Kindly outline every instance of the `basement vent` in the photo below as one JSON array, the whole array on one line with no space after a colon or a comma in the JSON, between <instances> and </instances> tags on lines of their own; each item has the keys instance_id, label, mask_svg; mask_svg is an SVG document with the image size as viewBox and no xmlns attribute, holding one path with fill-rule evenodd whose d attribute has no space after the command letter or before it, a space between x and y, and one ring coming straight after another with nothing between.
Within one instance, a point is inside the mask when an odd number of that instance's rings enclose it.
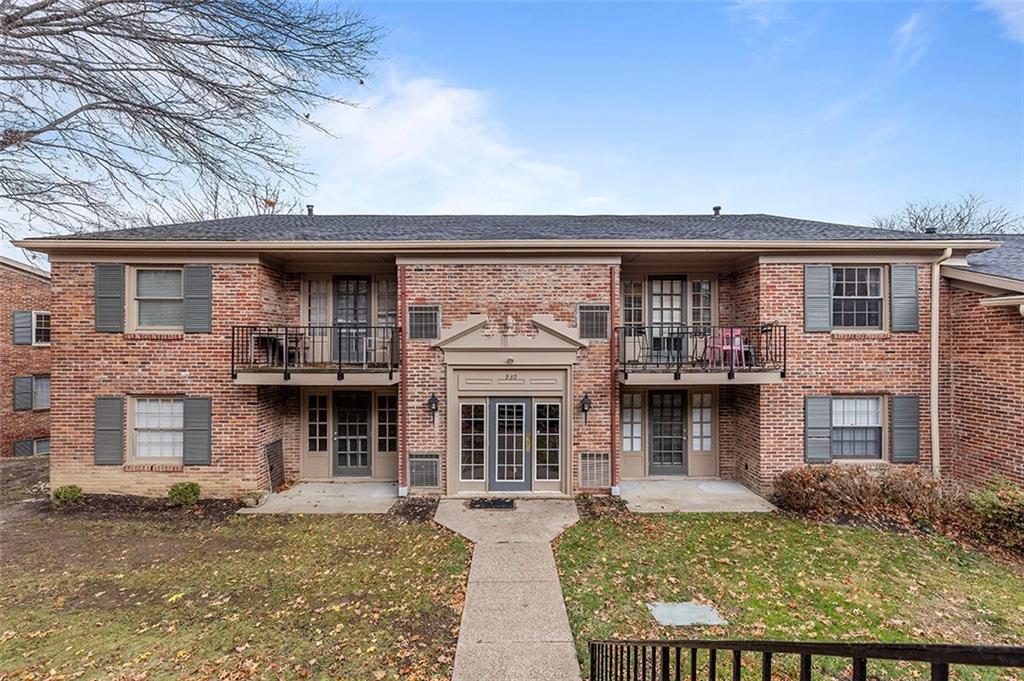
<instances>
[{"instance_id":1,"label":"basement vent","mask_svg":"<svg viewBox=\"0 0 1024 681\"><path fill-rule=\"evenodd\" d=\"M270 443L265 446L265 453L272 490L276 491L282 487L285 481L283 442L279 439Z\"/></svg>"},{"instance_id":2,"label":"basement vent","mask_svg":"<svg viewBox=\"0 0 1024 681\"><path fill-rule=\"evenodd\" d=\"M440 456L436 453L415 453L409 455L410 482L412 487L436 488L439 487L439 478Z\"/></svg>"},{"instance_id":3,"label":"basement vent","mask_svg":"<svg viewBox=\"0 0 1024 681\"><path fill-rule=\"evenodd\" d=\"M581 454L580 483L581 488L605 488L610 487L610 455L606 453L585 452Z\"/></svg>"}]
</instances>

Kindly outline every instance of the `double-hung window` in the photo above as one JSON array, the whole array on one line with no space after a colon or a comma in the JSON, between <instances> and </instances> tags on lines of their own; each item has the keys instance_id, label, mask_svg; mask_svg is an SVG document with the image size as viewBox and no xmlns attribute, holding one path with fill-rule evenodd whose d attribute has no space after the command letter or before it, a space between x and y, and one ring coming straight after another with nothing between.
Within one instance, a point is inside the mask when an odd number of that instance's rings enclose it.
<instances>
[{"instance_id":1,"label":"double-hung window","mask_svg":"<svg viewBox=\"0 0 1024 681\"><path fill-rule=\"evenodd\" d=\"M183 290L182 285L183 273L181 268L136 268L135 273L134 302L135 308L135 327L141 330L180 330L183 325Z\"/></svg>"},{"instance_id":2,"label":"double-hung window","mask_svg":"<svg viewBox=\"0 0 1024 681\"><path fill-rule=\"evenodd\" d=\"M33 409L40 410L50 409L50 376L46 375L33 377Z\"/></svg>"},{"instance_id":3,"label":"double-hung window","mask_svg":"<svg viewBox=\"0 0 1024 681\"><path fill-rule=\"evenodd\" d=\"M882 458L882 434L881 397L859 397L833 397L831 402L832 414L831 454L834 459L847 458Z\"/></svg>"},{"instance_id":4,"label":"double-hung window","mask_svg":"<svg viewBox=\"0 0 1024 681\"><path fill-rule=\"evenodd\" d=\"M134 458L141 460L168 459L179 459L183 458L184 432L184 402L183 398L159 397L140 397L133 400L133 446Z\"/></svg>"},{"instance_id":5,"label":"double-hung window","mask_svg":"<svg viewBox=\"0 0 1024 681\"><path fill-rule=\"evenodd\" d=\"M32 314L33 338L32 345L49 345L51 341L51 316L49 311L34 311Z\"/></svg>"},{"instance_id":6,"label":"double-hung window","mask_svg":"<svg viewBox=\"0 0 1024 681\"><path fill-rule=\"evenodd\" d=\"M14 411L45 410L50 409L50 375L38 375L34 376L14 376L13 387L12 405Z\"/></svg>"},{"instance_id":7,"label":"double-hung window","mask_svg":"<svg viewBox=\"0 0 1024 681\"><path fill-rule=\"evenodd\" d=\"M832 270L832 328L882 329L882 267L844 267L834 266Z\"/></svg>"}]
</instances>

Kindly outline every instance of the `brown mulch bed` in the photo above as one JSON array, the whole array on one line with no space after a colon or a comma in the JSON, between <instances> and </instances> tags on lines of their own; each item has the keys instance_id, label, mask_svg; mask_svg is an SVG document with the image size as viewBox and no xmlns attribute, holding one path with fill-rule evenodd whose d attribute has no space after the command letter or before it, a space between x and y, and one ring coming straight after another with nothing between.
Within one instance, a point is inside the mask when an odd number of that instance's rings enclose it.
<instances>
[{"instance_id":1,"label":"brown mulch bed","mask_svg":"<svg viewBox=\"0 0 1024 681\"><path fill-rule=\"evenodd\" d=\"M582 520L594 520L609 517L624 516L630 513L625 502L621 497L603 496L597 496L586 494L578 494L575 499L578 513Z\"/></svg>"},{"instance_id":2,"label":"brown mulch bed","mask_svg":"<svg viewBox=\"0 0 1024 681\"><path fill-rule=\"evenodd\" d=\"M154 498L128 495L86 494L82 502L59 507L55 511L63 515L85 516L100 519L180 519L185 518L215 522L224 521L242 507L243 503L237 499L200 499L194 506L186 508L173 506L164 498Z\"/></svg>"},{"instance_id":3,"label":"brown mulch bed","mask_svg":"<svg viewBox=\"0 0 1024 681\"><path fill-rule=\"evenodd\" d=\"M428 522L433 519L437 509L439 501L438 497L408 497L399 500L390 510L388 514L392 517L405 522Z\"/></svg>"}]
</instances>

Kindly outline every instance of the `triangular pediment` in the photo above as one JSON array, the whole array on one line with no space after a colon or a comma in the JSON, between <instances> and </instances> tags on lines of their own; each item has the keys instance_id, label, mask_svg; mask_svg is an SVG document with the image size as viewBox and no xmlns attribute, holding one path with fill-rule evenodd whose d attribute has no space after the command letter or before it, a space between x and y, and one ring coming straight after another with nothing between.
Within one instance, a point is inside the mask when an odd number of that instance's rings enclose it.
<instances>
[{"instance_id":1,"label":"triangular pediment","mask_svg":"<svg viewBox=\"0 0 1024 681\"><path fill-rule=\"evenodd\" d=\"M506 352L510 351L533 352L573 352L588 345L586 341L580 340L575 329L549 315L534 315L531 319L531 327L529 336L524 329L513 329L509 332L499 325L491 325L487 315L471 315L465 320L454 324L434 346L448 351L489 351Z\"/></svg>"}]
</instances>

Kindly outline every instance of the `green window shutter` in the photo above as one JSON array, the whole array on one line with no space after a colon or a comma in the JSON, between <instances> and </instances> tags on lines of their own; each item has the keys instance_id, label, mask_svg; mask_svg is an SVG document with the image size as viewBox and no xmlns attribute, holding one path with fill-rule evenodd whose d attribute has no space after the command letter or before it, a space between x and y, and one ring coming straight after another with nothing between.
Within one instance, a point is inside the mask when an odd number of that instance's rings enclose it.
<instances>
[{"instance_id":1,"label":"green window shutter","mask_svg":"<svg viewBox=\"0 0 1024 681\"><path fill-rule=\"evenodd\" d=\"M183 464L188 465L209 465L211 461L211 446L212 404L210 398L185 398L183 407L184 429L183 454Z\"/></svg>"},{"instance_id":2,"label":"green window shutter","mask_svg":"<svg viewBox=\"0 0 1024 681\"><path fill-rule=\"evenodd\" d=\"M123 463L125 419L124 414L124 397L96 397L95 402L94 448L94 464L99 465L119 465Z\"/></svg>"},{"instance_id":3,"label":"green window shutter","mask_svg":"<svg viewBox=\"0 0 1024 681\"><path fill-rule=\"evenodd\" d=\"M920 436L920 401L918 396L914 395L907 396L892 396L890 410L891 428L891 460L895 463L915 463L919 462Z\"/></svg>"},{"instance_id":4,"label":"green window shutter","mask_svg":"<svg viewBox=\"0 0 1024 681\"><path fill-rule=\"evenodd\" d=\"M831 265L805 265L804 280L804 307L805 331L811 332L830 331L832 327L832 278Z\"/></svg>"},{"instance_id":5,"label":"green window shutter","mask_svg":"<svg viewBox=\"0 0 1024 681\"><path fill-rule=\"evenodd\" d=\"M805 461L809 463L820 463L832 461L831 448L831 397L807 396L805 400Z\"/></svg>"},{"instance_id":6,"label":"green window shutter","mask_svg":"<svg viewBox=\"0 0 1024 681\"><path fill-rule=\"evenodd\" d=\"M124 299L125 285L125 269L123 265L117 264L96 264L95 269L95 328L96 332L121 333L124 329L125 303Z\"/></svg>"},{"instance_id":7,"label":"green window shutter","mask_svg":"<svg viewBox=\"0 0 1024 681\"><path fill-rule=\"evenodd\" d=\"M33 338L32 311L13 311L13 343L19 345L28 345L32 344Z\"/></svg>"},{"instance_id":8,"label":"green window shutter","mask_svg":"<svg viewBox=\"0 0 1024 681\"><path fill-rule=\"evenodd\" d=\"M184 319L183 330L187 333L210 333L212 324L212 268L208 265L189 265L184 267L184 282L183 286L184 294Z\"/></svg>"},{"instance_id":9,"label":"green window shutter","mask_svg":"<svg viewBox=\"0 0 1024 681\"><path fill-rule=\"evenodd\" d=\"M33 445L33 441L29 438L24 440L18 440L13 443L13 456L32 456L34 452Z\"/></svg>"},{"instance_id":10,"label":"green window shutter","mask_svg":"<svg viewBox=\"0 0 1024 681\"><path fill-rule=\"evenodd\" d=\"M891 269L890 285L891 305L891 329L895 332L915 332L919 330L918 279L916 265L893 265Z\"/></svg>"},{"instance_id":11,"label":"green window shutter","mask_svg":"<svg viewBox=\"0 0 1024 681\"><path fill-rule=\"evenodd\" d=\"M14 377L13 402L13 411L24 411L33 409L33 376Z\"/></svg>"}]
</instances>

